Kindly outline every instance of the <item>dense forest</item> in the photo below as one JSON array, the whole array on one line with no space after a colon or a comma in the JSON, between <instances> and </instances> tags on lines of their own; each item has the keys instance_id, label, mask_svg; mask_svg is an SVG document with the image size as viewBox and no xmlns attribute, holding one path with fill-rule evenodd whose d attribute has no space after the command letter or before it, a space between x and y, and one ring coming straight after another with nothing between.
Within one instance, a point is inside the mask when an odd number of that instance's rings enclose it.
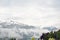
<instances>
[{"instance_id":1,"label":"dense forest","mask_svg":"<svg viewBox=\"0 0 60 40\"><path fill-rule=\"evenodd\" d=\"M51 40L49 39L54 40L60 40L60 30L56 31L52 31L47 33L42 33L42 35L40 37L41 40Z\"/></svg>"}]
</instances>

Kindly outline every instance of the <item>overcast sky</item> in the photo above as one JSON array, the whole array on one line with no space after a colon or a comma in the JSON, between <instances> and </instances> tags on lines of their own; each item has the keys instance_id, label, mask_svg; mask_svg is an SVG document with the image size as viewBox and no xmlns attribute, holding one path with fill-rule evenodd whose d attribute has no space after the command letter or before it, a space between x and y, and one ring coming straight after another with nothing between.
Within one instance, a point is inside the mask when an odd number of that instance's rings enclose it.
<instances>
[{"instance_id":1,"label":"overcast sky","mask_svg":"<svg viewBox=\"0 0 60 40\"><path fill-rule=\"evenodd\" d=\"M42 25L43 26L47 26L45 25L49 26L53 25L56 26L60 26L60 0L0 0L0 20L8 20L9 17L9 19L12 18L16 21L22 23L30 25L38 26Z\"/></svg>"}]
</instances>

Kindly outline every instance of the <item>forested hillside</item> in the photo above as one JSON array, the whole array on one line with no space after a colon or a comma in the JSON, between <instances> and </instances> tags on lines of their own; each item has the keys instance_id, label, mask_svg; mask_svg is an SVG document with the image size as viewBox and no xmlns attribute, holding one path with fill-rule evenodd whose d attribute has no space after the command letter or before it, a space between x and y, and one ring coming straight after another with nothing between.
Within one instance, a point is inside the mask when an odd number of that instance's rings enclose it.
<instances>
[{"instance_id":1,"label":"forested hillside","mask_svg":"<svg viewBox=\"0 0 60 40\"><path fill-rule=\"evenodd\" d=\"M56 31L52 31L47 33L43 33L41 37L39 38L42 40L42 39L45 40L50 40L51 39L56 40L60 40L60 30Z\"/></svg>"}]
</instances>

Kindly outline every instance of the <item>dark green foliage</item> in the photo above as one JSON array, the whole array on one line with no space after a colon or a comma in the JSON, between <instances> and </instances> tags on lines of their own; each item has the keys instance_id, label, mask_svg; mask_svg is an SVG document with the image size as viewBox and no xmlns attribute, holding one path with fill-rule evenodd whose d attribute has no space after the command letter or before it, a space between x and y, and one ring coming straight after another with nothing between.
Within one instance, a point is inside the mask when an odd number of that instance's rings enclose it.
<instances>
[{"instance_id":1,"label":"dark green foliage","mask_svg":"<svg viewBox=\"0 0 60 40\"><path fill-rule=\"evenodd\" d=\"M16 38L12 38L9 40L16 40Z\"/></svg>"},{"instance_id":2,"label":"dark green foliage","mask_svg":"<svg viewBox=\"0 0 60 40\"><path fill-rule=\"evenodd\" d=\"M43 33L41 37L40 38L40 39L47 40L50 38L53 38L57 40L60 40L60 30L59 30L55 32L51 31L50 33Z\"/></svg>"}]
</instances>

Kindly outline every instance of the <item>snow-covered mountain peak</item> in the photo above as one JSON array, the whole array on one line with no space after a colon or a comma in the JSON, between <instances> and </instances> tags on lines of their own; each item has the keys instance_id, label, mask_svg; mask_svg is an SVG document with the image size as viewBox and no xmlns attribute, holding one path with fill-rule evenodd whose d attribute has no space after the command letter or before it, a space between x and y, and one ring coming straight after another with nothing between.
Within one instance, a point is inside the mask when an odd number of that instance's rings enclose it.
<instances>
[{"instance_id":1,"label":"snow-covered mountain peak","mask_svg":"<svg viewBox=\"0 0 60 40\"><path fill-rule=\"evenodd\" d=\"M44 32L49 32L49 31L44 29L40 29L40 27L37 27L24 24L20 23L17 23L13 21L9 21L11 22L1 22L0 25L0 35L1 33L0 37L16 37L20 38L18 37L25 38L31 38L32 36L37 37L38 37ZM3 34L4 34L4 35L3 36ZM6 35L7 34L9 35ZM13 36L13 34L14 34L14 35Z\"/></svg>"}]
</instances>

